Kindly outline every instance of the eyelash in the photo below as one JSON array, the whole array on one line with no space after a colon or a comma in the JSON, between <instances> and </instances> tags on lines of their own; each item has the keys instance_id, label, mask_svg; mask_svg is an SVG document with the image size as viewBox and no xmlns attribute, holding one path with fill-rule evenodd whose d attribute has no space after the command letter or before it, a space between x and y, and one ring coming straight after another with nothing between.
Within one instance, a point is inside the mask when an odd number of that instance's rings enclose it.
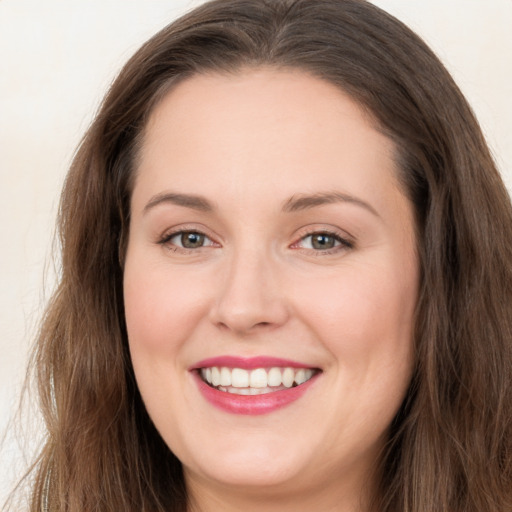
<instances>
[{"instance_id":1,"label":"eyelash","mask_svg":"<svg viewBox=\"0 0 512 512\"><path fill-rule=\"evenodd\" d=\"M354 243L341 236L338 232L322 229L317 230L312 230L302 235L297 242L295 242L289 247L317 256L335 254L342 251L354 248ZM195 252L200 249L217 245L206 233L196 229L181 229L163 235L157 243L168 248L174 252L179 252L185 254L189 254ZM182 236L185 234L194 234L203 237L211 242L211 244L200 246L196 248L189 248L183 247L170 243L172 239L180 235ZM298 246L299 243L315 235L322 235L328 237L333 238L335 242L339 244L327 249L302 248Z\"/></svg>"},{"instance_id":2,"label":"eyelash","mask_svg":"<svg viewBox=\"0 0 512 512\"><path fill-rule=\"evenodd\" d=\"M200 249L214 245L215 243L207 234L199 230L195 229L180 229L178 230L164 234L158 242L159 245L165 246L174 252L178 252L188 254L195 252ZM213 243L205 245L195 248L190 248L182 247L172 243L171 242L172 239L178 236L182 236L185 234L195 234L203 237Z\"/></svg>"},{"instance_id":3,"label":"eyelash","mask_svg":"<svg viewBox=\"0 0 512 512\"><path fill-rule=\"evenodd\" d=\"M326 249L319 249L303 248L297 247L297 249L306 252L315 256L320 256L339 253L337 252L348 250L354 248L354 243L340 235L339 232L322 229L318 229L309 231L302 235L298 241L292 244L292 248L310 237L321 235L328 237L333 238L339 245Z\"/></svg>"}]
</instances>

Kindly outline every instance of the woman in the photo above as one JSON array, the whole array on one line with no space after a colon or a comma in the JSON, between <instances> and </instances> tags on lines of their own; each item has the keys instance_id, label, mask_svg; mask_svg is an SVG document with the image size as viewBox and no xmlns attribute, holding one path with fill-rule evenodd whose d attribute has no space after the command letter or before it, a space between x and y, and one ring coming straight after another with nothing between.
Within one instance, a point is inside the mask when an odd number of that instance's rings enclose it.
<instances>
[{"instance_id":1,"label":"woman","mask_svg":"<svg viewBox=\"0 0 512 512\"><path fill-rule=\"evenodd\" d=\"M510 202L471 110L443 66L419 38L391 16L361 0L218 0L202 6L157 34L129 61L114 84L79 149L67 179L61 204L62 279L42 325L37 354L39 386L49 436L35 468L32 510L227 510L500 511L512 509L512 319L512 219Z\"/></svg>"}]
</instances>

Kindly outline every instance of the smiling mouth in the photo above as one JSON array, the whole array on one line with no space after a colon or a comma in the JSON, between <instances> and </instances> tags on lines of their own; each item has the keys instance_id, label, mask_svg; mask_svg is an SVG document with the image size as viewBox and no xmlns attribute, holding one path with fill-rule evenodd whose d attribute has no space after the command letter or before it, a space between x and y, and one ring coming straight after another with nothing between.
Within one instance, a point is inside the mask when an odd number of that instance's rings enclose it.
<instances>
[{"instance_id":1,"label":"smiling mouth","mask_svg":"<svg viewBox=\"0 0 512 512\"><path fill-rule=\"evenodd\" d=\"M259 368L248 370L241 368L237 368L219 367L215 366L211 367L200 368L198 372L202 380L211 387L223 392L239 395L260 395L288 389L302 385L316 375L321 370L309 368L275 367L265 368Z\"/></svg>"}]
</instances>

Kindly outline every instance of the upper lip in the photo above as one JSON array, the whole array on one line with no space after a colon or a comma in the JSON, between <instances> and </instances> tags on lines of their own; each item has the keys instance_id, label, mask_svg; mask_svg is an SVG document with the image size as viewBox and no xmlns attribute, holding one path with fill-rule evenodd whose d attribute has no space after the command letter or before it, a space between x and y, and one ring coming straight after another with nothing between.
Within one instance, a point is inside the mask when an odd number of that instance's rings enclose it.
<instances>
[{"instance_id":1,"label":"upper lip","mask_svg":"<svg viewBox=\"0 0 512 512\"><path fill-rule=\"evenodd\" d=\"M191 366L188 370L196 370L201 368L216 367L221 367L249 369L277 367L306 368L314 368L314 366L291 360L269 356L245 357L226 355L208 358L200 361Z\"/></svg>"}]
</instances>

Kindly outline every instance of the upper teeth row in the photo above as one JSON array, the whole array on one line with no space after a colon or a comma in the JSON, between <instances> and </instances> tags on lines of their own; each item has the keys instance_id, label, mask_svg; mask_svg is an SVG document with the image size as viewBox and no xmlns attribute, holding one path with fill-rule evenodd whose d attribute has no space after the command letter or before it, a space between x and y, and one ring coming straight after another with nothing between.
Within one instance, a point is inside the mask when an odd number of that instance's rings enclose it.
<instances>
[{"instance_id":1,"label":"upper teeth row","mask_svg":"<svg viewBox=\"0 0 512 512\"><path fill-rule=\"evenodd\" d=\"M263 368L254 369L249 371L241 368L213 367L201 368L201 376L205 381L214 386L229 386L241 388L249 387L256 388L276 387L282 385L286 387L292 387L294 382L298 385L303 383L313 377L314 370L304 368L298 369L287 367L285 368L275 367L267 369Z\"/></svg>"}]
</instances>

